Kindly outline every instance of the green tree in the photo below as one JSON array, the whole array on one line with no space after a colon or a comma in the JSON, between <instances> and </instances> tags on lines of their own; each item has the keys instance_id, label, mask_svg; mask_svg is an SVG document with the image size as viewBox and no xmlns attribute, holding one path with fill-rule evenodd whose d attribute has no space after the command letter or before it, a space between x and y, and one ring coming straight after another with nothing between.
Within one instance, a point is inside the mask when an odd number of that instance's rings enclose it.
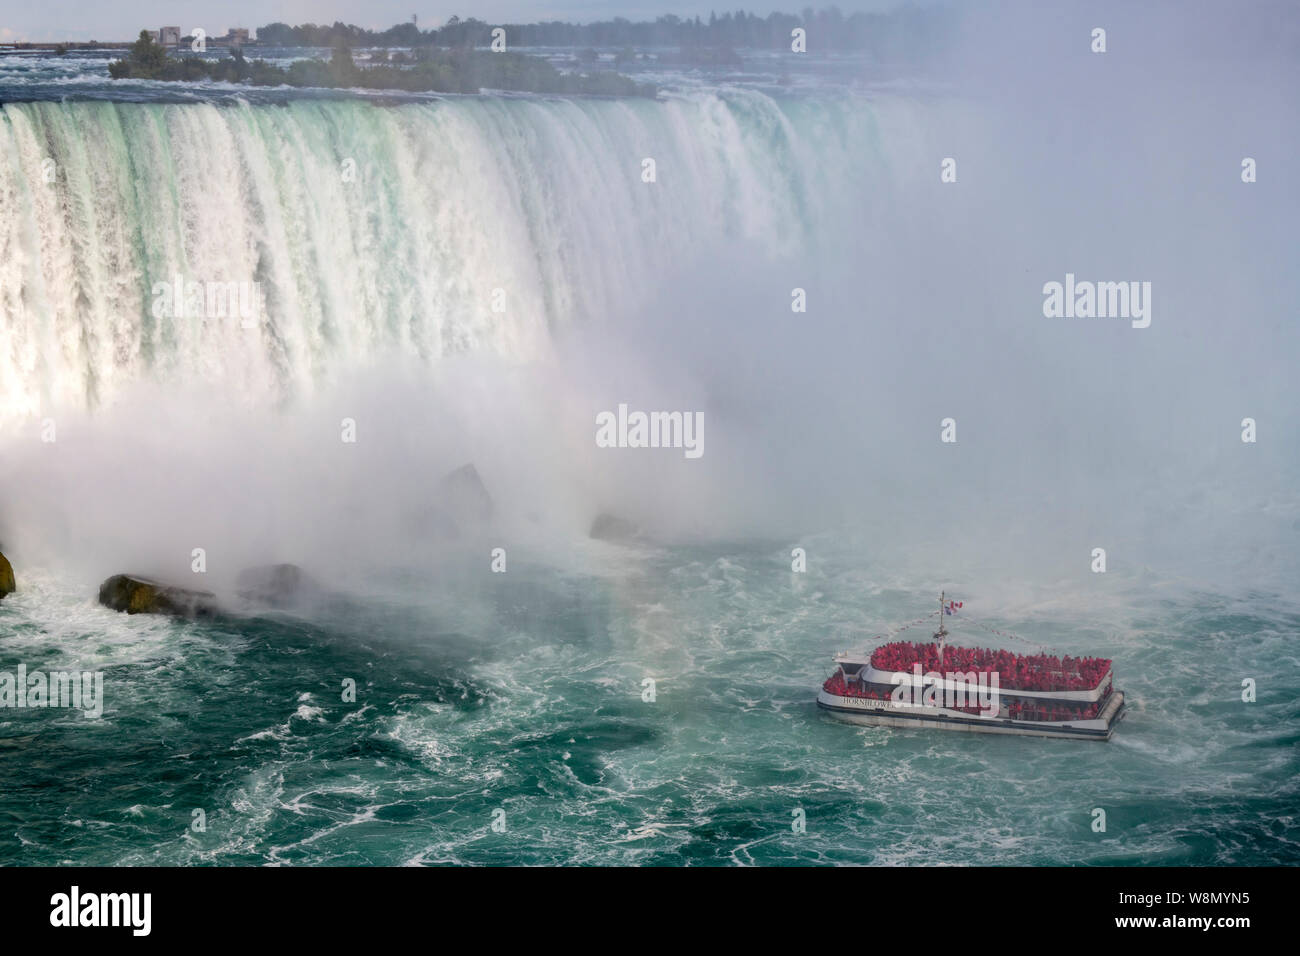
<instances>
[{"instance_id":1,"label":"green tree","mask_svg":"<svg viewBox=\"0 0 1300 956\"><path fill-rule=\"evenodd\" d=\"M354 63L350 49L346 41L341 38L336 38L330 64L330 73L334 81L334 85L341 86L350 86L357 85L357 69Z\"/></svg>"},{"instance_id":2,"label":"green tree","mask_svg":"<svg viewBox=\"0 0 1300 956\"><path fill-rule=\"evenodd\" d=\"M124 60L114 61L109 65L110 76L114 78L151 78L159 75L167 65L168 58L165 48L154 41L148 30L141 30L138 39L129 49L128 55Z\"/></svg>"},{"instance_id":3,"label":"green tree","mask_svg":"<svg viewBox=\"0 0 1300 956\"><path fill-rule=\"evenodd\" d=\"M162 69L166 63L167 55L165 48L160 44L154 41L148 30L141 30L137 41L131 46L128 58L132 65L147 73L155 72Z\"/></svg>"}]
</instances>

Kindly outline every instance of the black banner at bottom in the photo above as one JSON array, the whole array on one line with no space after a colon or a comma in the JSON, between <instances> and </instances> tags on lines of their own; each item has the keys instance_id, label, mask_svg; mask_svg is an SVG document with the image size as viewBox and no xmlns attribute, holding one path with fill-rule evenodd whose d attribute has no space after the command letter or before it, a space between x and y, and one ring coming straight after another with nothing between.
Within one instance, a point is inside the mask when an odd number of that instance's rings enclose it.
<instances>
[{"instance_id":1,"label":"black banner at bottom","mask_svg":"<svg viewBox=\"0 0 1300 956\"><path fill-rule=\"evenodd\" d=\"M693 936L734 940L738 927L788 929L818 925L835 937L868 931L873 938L934 933L937 941L1062 939L1105 932L1185 941L1192 934L1224 947L1261 928L1277 934L1288 923L1282 912L1295 871L1283 868L889 868L859 868L739 871L723 869L572 869L266 868L41 868L0 870L6 930L27 934L166 941L243 942L249 939L341 943L353 937L373 943L375 931L408 933L474 927L495 936L562 923L587 934L603 927L616 934L690 921Z\"/></svg>"}]
</instances>

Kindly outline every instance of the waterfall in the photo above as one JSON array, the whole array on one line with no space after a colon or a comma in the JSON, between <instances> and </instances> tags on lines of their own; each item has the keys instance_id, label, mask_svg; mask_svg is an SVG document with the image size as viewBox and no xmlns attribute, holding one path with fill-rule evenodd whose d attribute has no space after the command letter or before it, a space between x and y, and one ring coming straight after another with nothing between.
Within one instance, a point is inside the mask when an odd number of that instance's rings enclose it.
<instances>
[{"instance_id":1,"label":"waterfall","mask_svg":"<svg viewBox=\"0 0 1300 956\"><path fill-rule=\"evenodd\" d=\"M694 92L660 101L459 98L394 106L358 101L299 100L286 105L47 102L7 104L0 114L0 426L65 409L94 412L135 380L214 383L257 403L303 396L340 369L392 351L431 364L455 353L482 349L520 362L544 354L560 330L608 321L701 251L739 241L777 258L826 240L825 222L868 143L871 126L864 99L774 99L754 91ZM211 305L212 289L242 294L254 320L241 322Z\"/></svg>"}]
</instances>

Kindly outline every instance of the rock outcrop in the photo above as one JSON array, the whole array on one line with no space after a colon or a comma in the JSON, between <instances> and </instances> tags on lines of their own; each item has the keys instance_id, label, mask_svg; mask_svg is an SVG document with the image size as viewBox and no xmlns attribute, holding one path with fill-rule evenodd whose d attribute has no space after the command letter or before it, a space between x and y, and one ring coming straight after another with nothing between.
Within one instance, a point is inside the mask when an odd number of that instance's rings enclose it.
<instances>
[{"instance_id":1,"label":"rock outcrop","mask_svg":"<svg viewBox=\"0 0 1300 956\"><path fill-rule=\"evenodd\" d=\"M593 539L615 542L621 542L632 538L638 533L637 525L609 513L601 513L595 519L588 535Z\"/></svg>"},{"instance_id":2,"label":"rock outcrop","mask_svg":"<svg viewBox=\"0 0 1300 956\"><path fill-rule=\"evenodd\" d=\"M99 593L100 603L114 610L131 614L144 613L170 615L189 618L212 617L217 613L216 597L211 592L187 589L164 584L142 576L121 574L108 578L101 586Z\"/></svg>"},{"instance_id":3,"label":"rock outcrop","mask_svg":"<svg viewBox=\"0 0 1300 956\"><path fill-rule=\"evenodd\" d=\"M297 607L321 597L325 591L318 582L295 564L284 563L247 569L239 574L236 585L239 596L249 602L279 609Z\"/></svg>"},{"instance_id":4,"label":"rock outcrop","mask_svg":"<svg viewBox=\"0 0 1300 956\"><path fill-rule=\"evenodd\" d=\"M482 522L491 518L494 510L494 503L473 463L469 463L447 474L439 483L437 489L439 507L454 518Z\"/></svg>"},{"instance_id":5,"label":"rock outcrop","mask_svg":"<svg viewBox=\"0 0 1300 956\"><path fill-rule=\"evenodd\" d=\"M6 595L12 593L16 590L16 585L15 578L12 566L3 553L0 553L0 601Z\"/></svg>"},{"instance_id":6,"label":"rock outcrop","mask_svg":"<svg viewBox=\"0 0 1300 956\"><path fill-rule=\"evenodd\" d=\"M469 463L445 475L436 487L431 510L425 518L436 536L456 538L486 524L493 517L494 503L475 466Z\"/></svg>"}]
</instances>

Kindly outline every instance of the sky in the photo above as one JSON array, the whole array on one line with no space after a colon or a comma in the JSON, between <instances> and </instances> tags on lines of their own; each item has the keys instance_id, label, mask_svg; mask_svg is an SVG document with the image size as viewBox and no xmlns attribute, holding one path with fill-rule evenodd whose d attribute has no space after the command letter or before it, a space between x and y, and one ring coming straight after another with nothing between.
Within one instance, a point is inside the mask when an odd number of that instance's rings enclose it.
<instances>
[{"instance_id":1,"label":"sky","mask_svg":"<svg viewBox=\"0 0 1300 956\"><path fill-rule=\"evenodd\" d=\"M764 15L774 11L795 12L809 5L819 8L833 4L806 0L617 0L479 0L472 2L413 0L229 0L110 0L92 5L82 0L46 0L40 4L19 0L0 0L0 42L79 40L128 40L142 28L156 29L163 25L176 25L186 32L200 26L210 35L222 35L230 26L257 27L277 21L292 24L346 22L370 28L386 28L418 14L421 28L440 25L454 14L499 22L534 22L554 20L588 22L621 16L634 20L654 19L669 12L685 17L739 9ZM839 0L835 3L843 12L888 10L900 5L898 0Z\"/></svg>"}]
</instances>

